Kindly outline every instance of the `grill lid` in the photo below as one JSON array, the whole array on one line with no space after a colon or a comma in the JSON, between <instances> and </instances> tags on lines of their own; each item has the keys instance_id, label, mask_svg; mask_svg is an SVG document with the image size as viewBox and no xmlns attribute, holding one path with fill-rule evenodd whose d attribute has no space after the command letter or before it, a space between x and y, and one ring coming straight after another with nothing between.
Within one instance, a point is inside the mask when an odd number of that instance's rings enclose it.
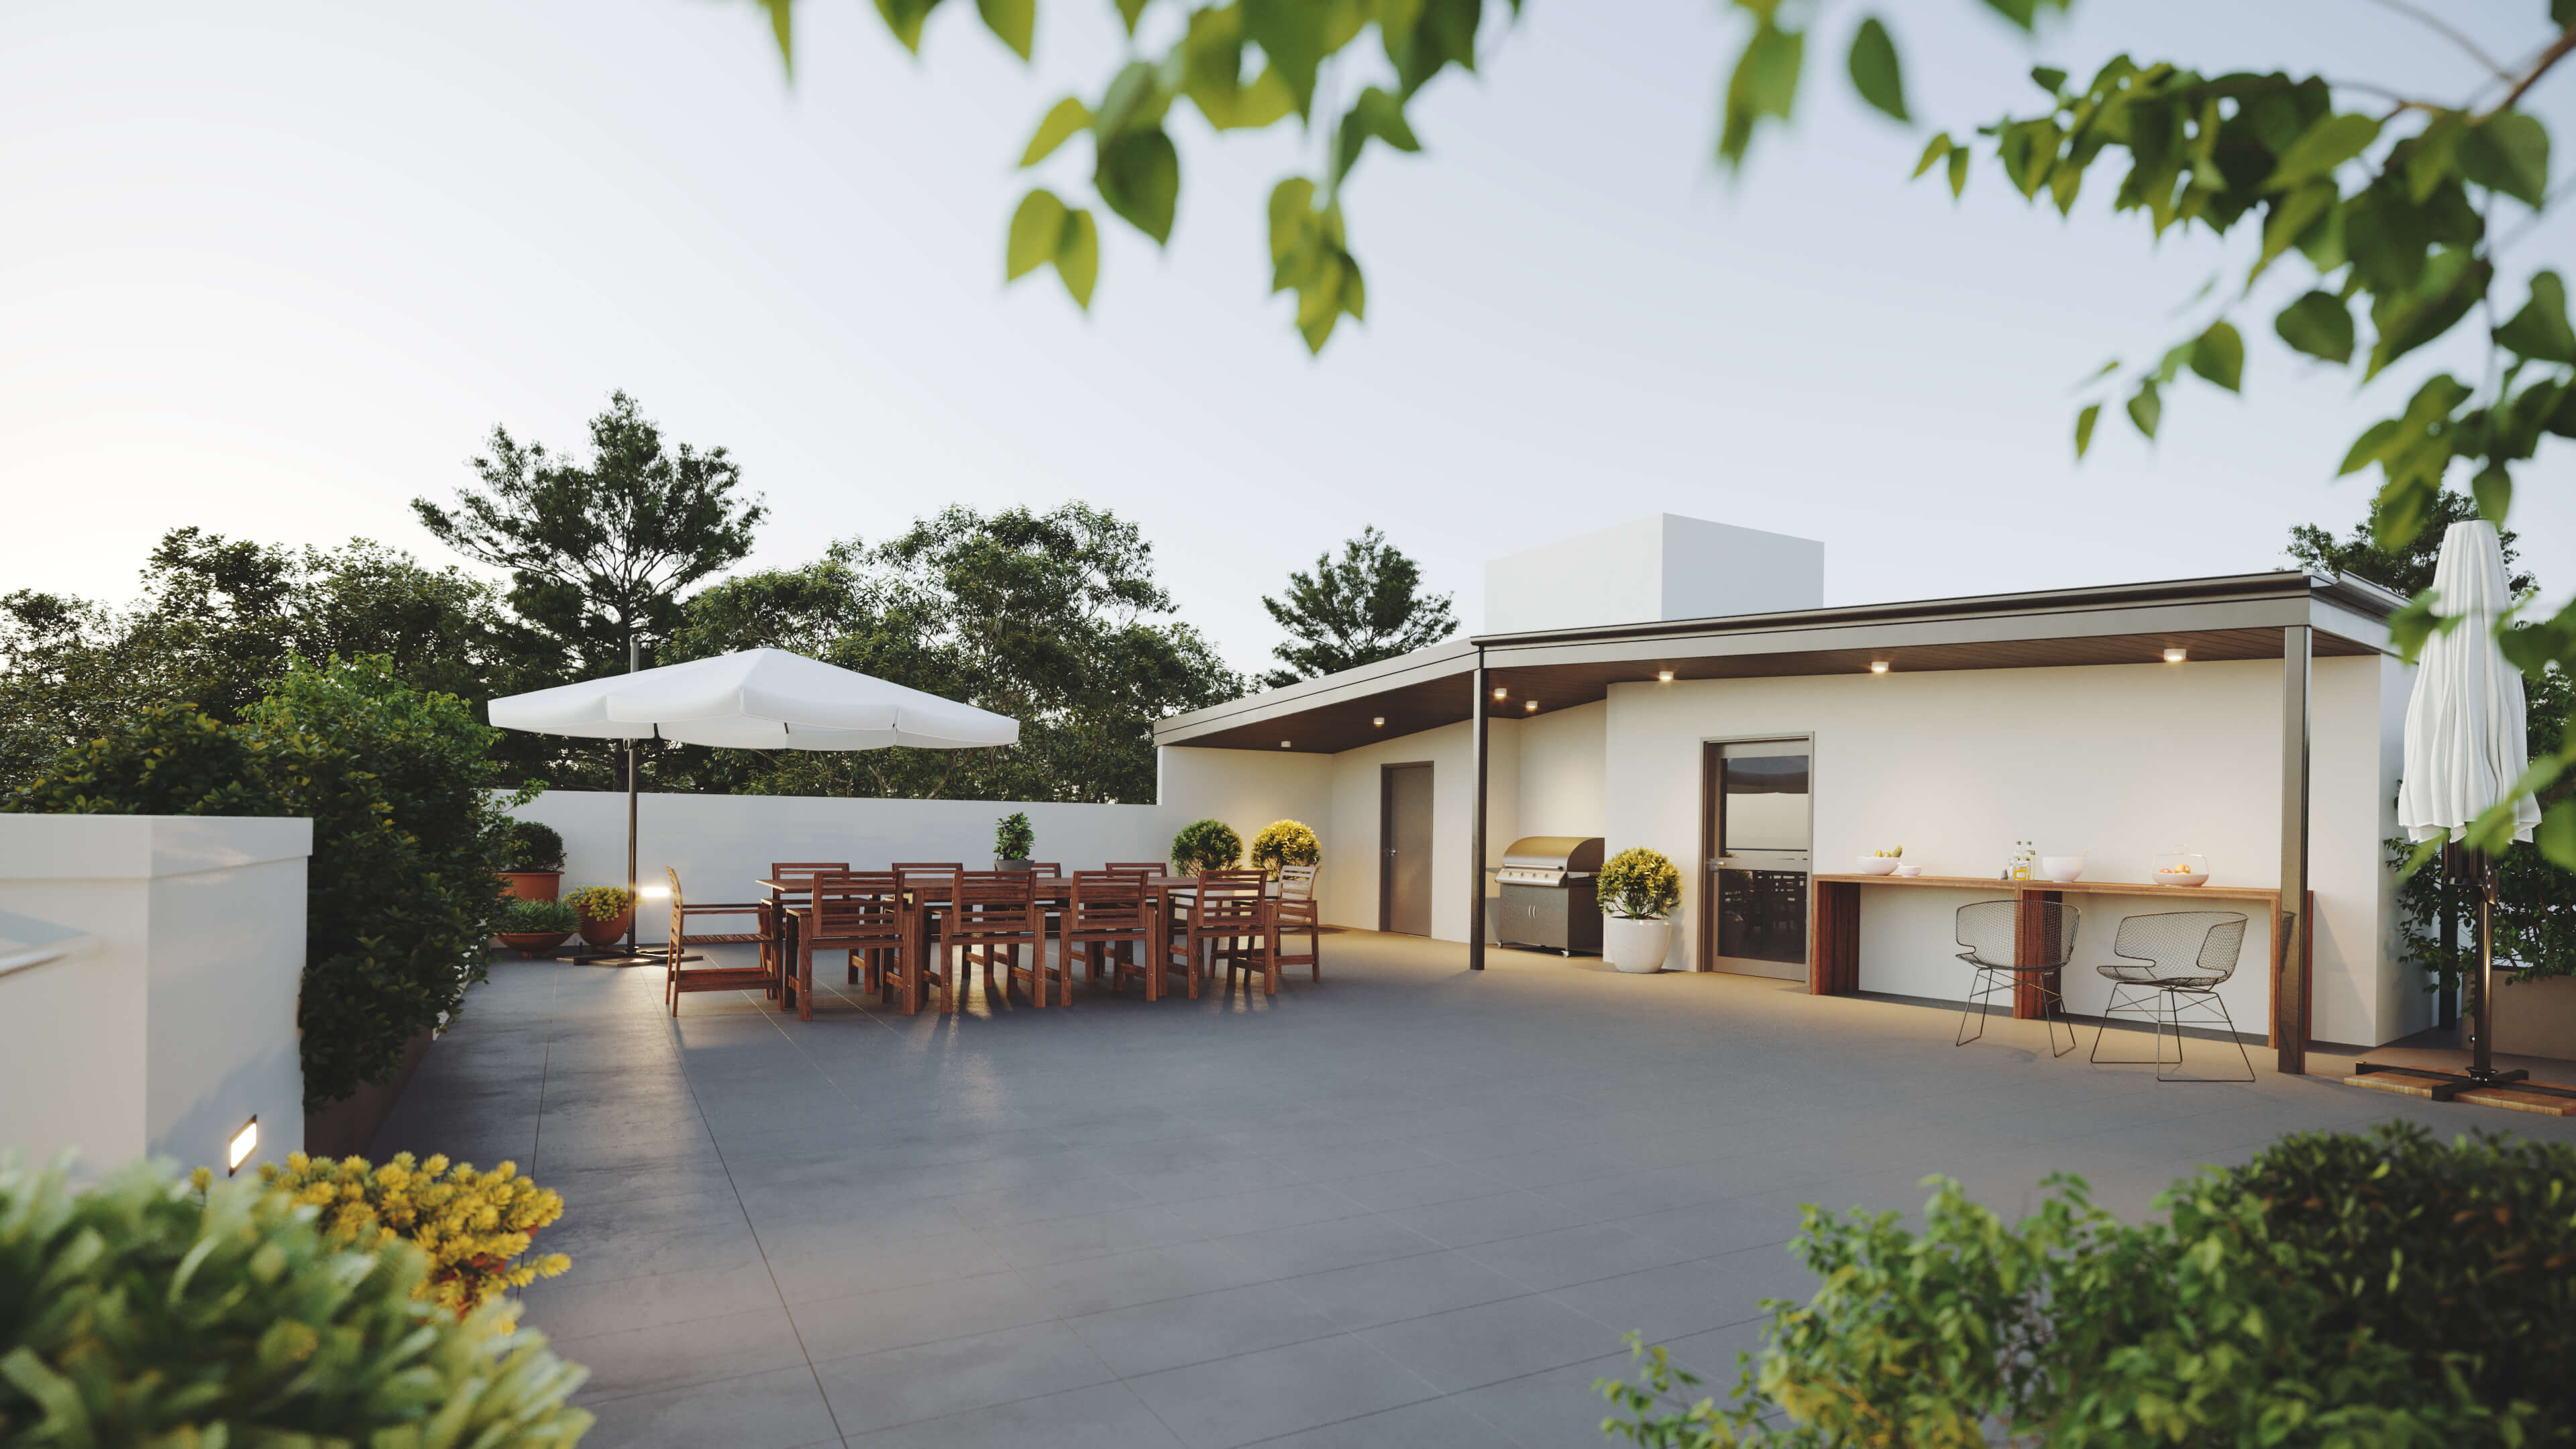
<instances>
[{"instance_id":1,"label":"grill lid","mask_svg":"<svg viewBox=\"0 0 2576 1449\"><path fill-rule=\"evenodd\" d=\"M1514 842L1505 853L1496 878L1504 884L1562 886L1568 876L1586 877L1598 871L1602 861L1604 843L1601 837L1525 837Z\"/></svg>"}]
</instances>

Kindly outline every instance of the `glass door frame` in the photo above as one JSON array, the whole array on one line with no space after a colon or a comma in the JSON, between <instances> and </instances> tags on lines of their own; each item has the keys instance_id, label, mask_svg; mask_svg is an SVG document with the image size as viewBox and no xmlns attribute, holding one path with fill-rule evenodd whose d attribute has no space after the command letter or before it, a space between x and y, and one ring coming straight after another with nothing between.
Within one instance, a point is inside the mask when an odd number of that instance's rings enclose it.
<instances>
[{"instance_id":1,"label":"glass door frame","mask_svg":"<svg viewBox=\"0 0 2576 1449\"><path fill-rule=\"evenodd\" d=\"M1699 923L1692 970L1703 972L1715 971L1718 916L1717 861L1721 855L1720 782L1724 747L1737 745L1772 744L1803 746L1809 766L1807 826L1809 865L1808 909L1812 923L1814 893L1813 828L1817 787L1815 735L1811 733L1764 733L1702 737L1700 796L1701 848L1695 864L1698 878ZM1814 950L1812 925L1808 933L1806 967L1812 972Z\"/></svg>"}]
</instances>

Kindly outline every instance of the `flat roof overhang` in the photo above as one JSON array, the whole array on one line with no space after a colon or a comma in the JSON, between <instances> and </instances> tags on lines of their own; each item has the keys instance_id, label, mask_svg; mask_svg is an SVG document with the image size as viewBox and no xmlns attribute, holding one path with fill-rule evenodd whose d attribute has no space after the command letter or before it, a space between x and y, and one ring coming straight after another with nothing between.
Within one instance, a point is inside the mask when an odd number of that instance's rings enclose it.
<instances>
[{"instance_id":1,"label":"flat roof overhang","mask_svg":"<svg viewBox=\"0 0 2576 1449\"><path fill-rule=\"evenodd\" d=\"M1175 717L1156 724L1157 744L1327 754L1472 718L1472 675L1481 655L1492 685L1510 691L1496 717L1523 718L1605 698L1611 684L1656 681L1664 670L1679 680L1863 674L1879 659L1904 672L2162 662L2165 649L2180 646L2199 662L2282 658L2284 628L2310 624L2317 657L2388 653L2386 618L2406 601L2366 581L2285 571L2252 575L1475 637Z\"/></svg>"}]
</instances>

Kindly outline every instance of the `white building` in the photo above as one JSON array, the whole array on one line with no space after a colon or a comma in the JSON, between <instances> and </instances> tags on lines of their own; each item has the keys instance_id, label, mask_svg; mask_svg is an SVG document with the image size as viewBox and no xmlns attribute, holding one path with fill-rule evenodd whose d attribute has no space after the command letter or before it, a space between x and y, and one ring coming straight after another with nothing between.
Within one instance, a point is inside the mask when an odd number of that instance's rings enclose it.
<instances>
[{"instance_id":1,"label":"white building","mask_svg":"<svg viewBox=\"0 0 2576 1449\"><path fill-rule=\"evenodd\" d=\"M1518 836L1602 836L1609 851L1648 845L1683 866L1673 965L1790 977L1812 988L1959 1000L1969 983L1950 929L1957 905L1990 897L2015 841L2085 859L2084 881L2144 884L2177 851L2207 858L2211 887L2313 893L2309 971L2292 936L2247 899L2068 891L2084 918L2064 984L2069 1011L2098 1013L2108 989L2094 972L2124 914L2204 906L2250 910L2243 965L2223 994L2240 1030L2270 1031L2276 990L2308 989L2309 1036L2374 1046L2427 1026L2431 1003L2395 951L2394 879L2386 863L2410 670L2390 650L2386 619L2404 601L2369 583L2292 571L1853 607L1821 607L1822 548L1816 543L1665 514L1491 563L1486 633L1181 716L1158 724L1163 819L1222 818L1245 835L1282 816L1308 822L1324 840L1326 921L1467 942L1480 965L1488 870ZM1819 886L1857 904L1857 938L1815 920L1807 883L1797 880L1798 916L1755 945L1714 940L1717 896L1753 877L1716 867L1751 846L1829 878L1877 848L1898 845L1932 877L1972 878L1959 885ZM1790 771L1788 790L1741 784L1765 768ZM2281 1043L2285 1068L2305 1046L2295 1033Z\"/></svg>"}]
</instances>

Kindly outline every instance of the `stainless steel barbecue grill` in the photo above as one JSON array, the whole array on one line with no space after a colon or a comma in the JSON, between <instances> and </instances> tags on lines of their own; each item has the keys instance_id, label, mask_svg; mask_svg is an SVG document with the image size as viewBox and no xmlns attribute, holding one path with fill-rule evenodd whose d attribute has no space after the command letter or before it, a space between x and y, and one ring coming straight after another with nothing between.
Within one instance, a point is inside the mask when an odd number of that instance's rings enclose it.
<instances>
[{"instance_id":1,"label":"stainless steel barbecue grill","mask_svg":"<svg viewBox=\"0 0 2576 1449\"><path fill-rule=\"evenodd\" d=\"M1601 922L1594 879L1602 863L1604 843L1601 838L1561 837L1527 837L1513 842L1495 874L1500 886L1492 935L1498 944L1543 947L1569 956L1578 952L1597 954L1601 947Z\"/></svg>"}]
</instances>

